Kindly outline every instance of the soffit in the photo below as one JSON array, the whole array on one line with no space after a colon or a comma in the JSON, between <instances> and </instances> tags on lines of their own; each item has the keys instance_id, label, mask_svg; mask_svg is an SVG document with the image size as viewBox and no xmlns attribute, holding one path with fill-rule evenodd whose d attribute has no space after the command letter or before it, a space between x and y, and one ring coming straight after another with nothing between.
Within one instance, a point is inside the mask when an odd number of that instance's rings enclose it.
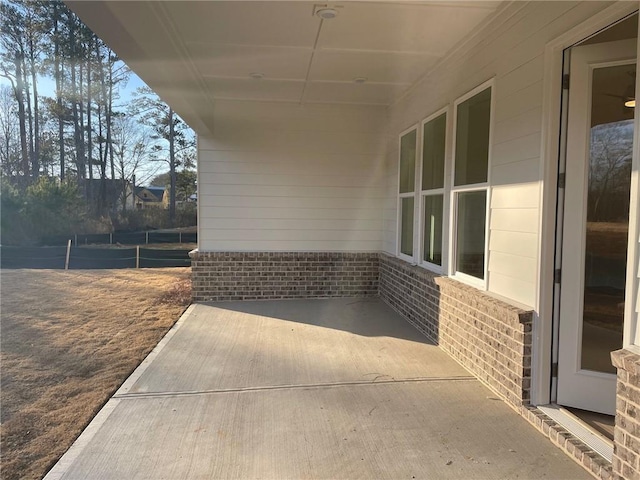
<instances>
[{"instance_id":1,"label":"soffit","mask_svg":"<svg viewBox=\"0 0 640 480\"><path fill-rule=\"evenodd\" d=\"M303 1L154 1L142 2L96 1L92 2L68 1L68 5L102 38L155 90L167 101L195 128L209 124L212 103L217 99L258 100L305 103L347 103L389 106L493 14L500 5L500 1L390 2L342 2L331 4L339 13L335 19L323 20L313 15L316 3ZM259 72L265 76L257 81L249 76ZM366 77L366 83L353 83L356 77Z\"/></svg>"}]
</instances>

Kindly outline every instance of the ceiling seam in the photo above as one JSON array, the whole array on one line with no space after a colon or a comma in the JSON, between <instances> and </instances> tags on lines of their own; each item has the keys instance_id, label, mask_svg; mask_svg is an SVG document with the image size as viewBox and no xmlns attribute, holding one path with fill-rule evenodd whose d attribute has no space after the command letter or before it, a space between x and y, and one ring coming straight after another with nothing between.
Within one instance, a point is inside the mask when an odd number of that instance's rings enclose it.
<instances>
[{"instance_id":1,"label":"ceiling seam","mask_svg":"<svg viewBox=\"0 0 640 480\"><path fill-rule=\"evenodd\" d=\"M358 3L363 4L368 4L379 5L384 4L406 6L423 6L445 8L474 8L482 10L492 10L496 8L485 5L484 2L480 2L476 0L468 1L433 1L429 0L417 1L402 1L398 0L390 1L368 0L358 0ZM497 0L491 3L499 4L501 0Z\"/></svg>"},{"instance_id":2,"label":"ceiling seam","mask_svg":"<svg viewBox=\"0 0 640 480\"><path fill-rule=\"evenodd\" d=\"M238 43L216 42L196 41L191 40L184 42L184 44L199 47L228 47L244 49L269 50L271 49L284 50L297 50L302 52L306 51L313 52L314 46L304 46L278 45L274 44ZM357 48L335 47L323 47L321 51L331 53L338 52L357 53L386 54L416 56L426 56L443 57L443 52L410 50L391 50L375 49Z\"/></svg>"},{"instance_id":3,"label":"ceiling seam","mask_svg":"<svg viewBox=\"0 0 640 480\"><path fill-rule=\"evenodd\" d=\"M305 78L303 89L300 98L299 104L302 105L305 103L304 98L306 93L313 61L319 40L319 39L324 21L321 17L313 47L309 61Z\"/></svg>"},{"instance_id":4,"label":"ceiling seam","mask_svg":"<svg viewBox=\"0 0 640 480\"><path fill-rule=\"evenodd\" d=\"M368 85L392 86L407 87L414 85L410 82L402 81L404 82L367 81ZM260 81L267 82L271 81L280 82L301 83L306 82L306 79L302 79L278 77L262 78ZM231 76L208 74L202 74L202 77L208 79L235 80L244 80L247 78L243 76ZM353 80L328 80L316 79L313 83L336 84L346 84L350 85L353 84Z\"/></svg>"},{"instance_id":5,"label":"ceiling seam","mask_svg":"<svg viewBox=\"0 0 640 480\"><path fill-rule=\"evenodd\" d=\"M301 105L301 101L297 100L255 98L249 97L217 97L216 100L221 101L246 102L273 103L281 103L294 105ZM314 100L303 103L306 105L348 105L369 106L377 108L382 107L389 107L388 103L354 102L331 100Z\"/></svg>"}]
</instances>

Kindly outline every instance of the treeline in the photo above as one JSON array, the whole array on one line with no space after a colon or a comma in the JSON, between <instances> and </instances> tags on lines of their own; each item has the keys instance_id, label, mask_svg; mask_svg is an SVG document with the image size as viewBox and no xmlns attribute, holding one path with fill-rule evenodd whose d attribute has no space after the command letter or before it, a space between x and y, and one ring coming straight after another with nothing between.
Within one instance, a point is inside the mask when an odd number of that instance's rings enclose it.
<instances>
[{"instance_id":1,"label":"treeline","mask_svg":"<svg viewBox=\"0 0 640 480\"><path fill-rule=\"evenodd\" d=\"M135 185L147 184L160 170L168 170L169 204L169 225L176 222L176 178L179 171L192 168L195 157L194 136L183 121L148 88L139 88L130 100L123 104L122 94L131 76L129 69L106 44L84 25L62 1L0 0L0 100L0 169L3 185L10 185L17 195L25 198L28 187L44 188L38 178L47 177L46 189L52 189L49 179L62 188L74 188L87 210L87 215L96 218L124 215ZM112 193L115 184L120 193L116 202Z\"/></svg>"}]
</instances>

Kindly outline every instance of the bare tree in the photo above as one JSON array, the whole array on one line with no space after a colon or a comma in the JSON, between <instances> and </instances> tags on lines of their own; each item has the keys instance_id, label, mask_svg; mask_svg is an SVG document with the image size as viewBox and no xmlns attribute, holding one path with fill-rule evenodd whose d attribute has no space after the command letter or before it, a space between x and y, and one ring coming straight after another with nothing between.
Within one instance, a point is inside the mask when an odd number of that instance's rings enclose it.
<instances>
[{"instance_id":1,"label":"bare tree","mask_svg":"<svg viewBox=\"0 0 640 480\"><path fill-rule=\"evenodd\" d=\"M19 125L21 156L21 164L20 173L26 181L29 174L30 168L27 132L27 120L25 92L25 53L24 16L20 10L14 6L7 3L0 3L0 76L8 79L11 84L17 103Z\"/></svg>"},{"instance_id":2,"label":"bare tree","mask_svg":"<svg viewBox=\"0 0 640 480\"><path fill-rule=\"evenodd\" d=\"M180 117L151 90L147 87L138 89L136 93L137 97L134 103L134 113L139 116L142 122L150 127L154 133L154 139L158 141L153 147L153 160L166 162L169 166L170 184L169 218L171 226L175 224L176 212L176 171L182 160L191 158L183 154L195 147L195 141L189 128Z\"/></svg>"},{"instance_id":3,"label":"bare tree","mask_svg":"<svg viewBox=\"0 0 640 480\"><path fill-rule=\"evenodd\" d=\"M21 153L20 148L19 119L18 119L17 106L13 90L9 87L5 85L0 85L0 165L3 175L16 176L20 170Z\"/></svg>"},{"instance_id":4,"label":"bare tree","mask_svg":"<svg viewBox=\"0 0 640 480\"><path fill-rule=\"evenodd\" d=\"M612 203L624 197L621 204L626 205L625 212L628 208L629 196L629 181L631 173L631 162L633 142L633 120L595 126L591 132L590 158L588 184L589 194L589 220L594 221L614 221L619 219L609 218Z\"/></svg>"},{"instance_id":5,"label":"bare tree","mask_svg":"<svg viewBox=\"0 0 640 480\"><path fill-rule=\"evenodd\" d=\"M151 146L148 131L132 117L124 114L114 115L112 134L112 143L115 161L116 174L122 181L121 209L124 214L129 199L134 193L135 181L146 183L158 171L145 168L150 160Z\"/></svg>"}]
</instances>

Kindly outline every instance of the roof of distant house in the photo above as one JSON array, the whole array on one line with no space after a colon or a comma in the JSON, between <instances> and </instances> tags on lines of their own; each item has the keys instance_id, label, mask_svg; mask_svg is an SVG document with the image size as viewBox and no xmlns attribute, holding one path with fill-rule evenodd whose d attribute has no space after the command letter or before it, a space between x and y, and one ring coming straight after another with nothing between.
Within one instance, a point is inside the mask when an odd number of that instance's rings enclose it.
<instances>
[{"instance_id":1,"label":"roof of distant house","mask_svg":"<svg viewBox=\"0 0 640 480\"><path fill-rule=\"evenodd\" d=\"M135 192L136 196L142 200L147 202L158 201L162 201L163 196L165 189L164 187L152 186L145 187L143 186L135 186ZM142 192L145 190L149 192L153 198L147 197Z\"/></svg>"}]
</instances>

